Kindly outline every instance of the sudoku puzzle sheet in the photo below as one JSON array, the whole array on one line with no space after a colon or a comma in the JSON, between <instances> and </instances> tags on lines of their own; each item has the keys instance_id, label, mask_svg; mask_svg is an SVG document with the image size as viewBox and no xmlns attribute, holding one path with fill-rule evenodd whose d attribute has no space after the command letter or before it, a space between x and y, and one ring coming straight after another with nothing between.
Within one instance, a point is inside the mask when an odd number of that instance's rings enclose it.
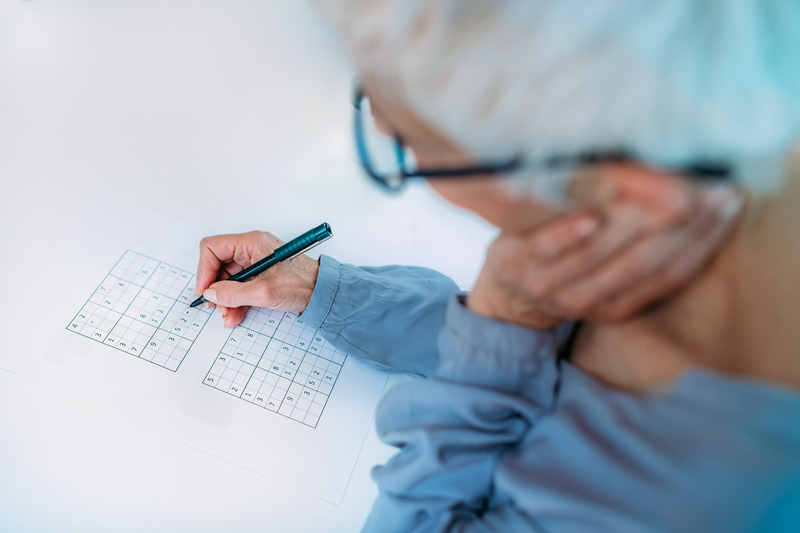
<instances>
[{"instance_id":1,"label":"sudoku puzzle sheet","mask_svg":"<svg viewBox=\"0 0 800 533\"><path fill-rule=\"evenodd\" d=\"M208 320L211 311L203 307L191 309L188 305L194 298L194 275L188 272L138 253L128 249L66 329L173 371L177 370L194 341Z\"/></svg>"},{"instance_id":2,"label":"sudoku puzzle sheet","mask_svg":"<svg viewBox=\"0 0 800 533\"><path fill-rule=\"evenodd\" d=\"M307 327L297 314L260 308L251 308L240 325L232 330L203 381L207 385L261 407L315 428L339 375L347 355L335 349L314 330ZM66 329L175 372L213 312L205 307L191 308L195 278L193 274L128 249Z\"/></svg>"},{"instance_id":3,"label":"sudoku puzzle sheet","mask_svg":"<svg viewBox=\"0 0 800 533\"><path fill-rule=\"evenodd\" d=\"M308 328L296 314L260 308L251 308L242 323L232 331L204 380L205 384L254 404L298 421L315 428L347 356L336 350L312 329Z\"/></svg>"}]
</instances>

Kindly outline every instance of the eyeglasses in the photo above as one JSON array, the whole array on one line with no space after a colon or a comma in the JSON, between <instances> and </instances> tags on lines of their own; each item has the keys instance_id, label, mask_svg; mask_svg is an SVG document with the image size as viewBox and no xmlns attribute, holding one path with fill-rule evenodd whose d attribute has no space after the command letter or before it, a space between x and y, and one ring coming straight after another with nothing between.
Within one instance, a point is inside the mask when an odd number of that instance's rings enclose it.
<instances>
[{"instance_id":1,"label":"eyeglasses","mask_svg":"<svg viewBox=\"0 0 800 533\"><path fill-rule=\"evenodd\" d=\"M375 125L368 99L358 85L353 98L354 114L354 128L355 142L361 165L371 179L388 191L397 192L402 189L407 179L414 178L441 179L483 175L501 175L517 171L523 168L535 167L545 170L576 168L581 166L609 162L631 161L635 159L623 151L551 156L538 161L526 161L519 155L505 162L458 168L432 169L418 168L413 151L405 145L401 137L396 133L392 136L382 134ZM698 163L674 170L700 181L715 181L728 179L731 172L730 166L723 164Z\"/></svg>"},{"instance_id":2,"label":"eyeglasses","mask_svg":"<svg viewBox=\"0 0 800 533\"><path fill-rule=\"evenodd\" d=\"M523 164L520 156L501 163L458 168L434 169L418 168L413 151L405 145L401 137L397 134L390 136L382 134L375 125L368 99L360 88L356 88L354 99L354 126L355 142L361 164L365 171L372 179L386 190L394 192L400 191L408 178L426 178L430 179L449 178L506 173L517 170Z\"/></svg>"}]
</instances>

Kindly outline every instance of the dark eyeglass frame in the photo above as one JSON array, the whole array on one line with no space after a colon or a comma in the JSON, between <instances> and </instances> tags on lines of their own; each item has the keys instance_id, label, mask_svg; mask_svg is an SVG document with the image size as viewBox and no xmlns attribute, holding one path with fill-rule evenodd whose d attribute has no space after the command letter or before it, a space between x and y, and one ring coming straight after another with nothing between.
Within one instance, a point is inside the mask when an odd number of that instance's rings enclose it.
<instances>
[{"instance_id":1,"label":"dark eyeglass frame","mask_svg":"<svg viewBox=\"0 0 800 533\"><path fill-rule=\"evenodd\" d=\"M589 153L573 155L560 155L552 156L536 162L525 161L522 156L517 156L506 162L458 168L434 169L418 169L411 171L407 169L405 153L406 147L401 137L396 133L393 138L395 153L400 171L393 175L377 172L367 149L364 134L364 119L362 111L362 102L366 97L361 86L357 84L353 98L355 143L362 168L374 182L390 192L399 192L408 178L442 179L484 175L500 175L514 172L525 166L534 166L544 169L552 170L608 162L634 160L623 151L600 153ZM729 178L731 170L728 165L698 163L675 170L701 181L723 181Z\"/></svg>"}]
</instances>

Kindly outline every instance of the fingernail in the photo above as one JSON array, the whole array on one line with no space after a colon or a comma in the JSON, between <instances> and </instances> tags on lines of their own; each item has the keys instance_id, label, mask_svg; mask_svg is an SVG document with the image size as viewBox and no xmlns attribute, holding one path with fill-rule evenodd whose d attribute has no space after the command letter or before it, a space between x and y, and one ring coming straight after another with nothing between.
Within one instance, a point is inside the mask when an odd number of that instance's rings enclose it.
<instances>
[{"instance_id":1,"label":"fingernail","mask_svg":"<svg viewBox=\"0 0 800 533\"><path fill-rule=\"evenodd\" d=\"M217 294L215 289L209 288L210 289L206 289L203 293L203 297L207 300L214 303L217 303Z\"/></svg>"},{"instance_id":2,"label":"fingernail","mask_svg":"<svg viewBox=\"0 0 800 533\"><path fill-rule=\"evenodd\" d=\"M226 308L218 307L218 311L221 317L224 319L226 318L228 313L228 309Z\"/></svg>"},{"instance_id":3,"label":"fingernail","mask_svg":"<svg viewBox=\"0 0 800 533\"><path fill-rule=\"evenodd\" d=\"M226 318L225 317L224 324L223 323L225 329L226 328L230 329L232 327L230 326L229 325L229 320Z\"/></svg>"},{"instance_id":4,"label":"fingernail","mask_svg":"<svg viewBox=\"0 0 800 533\"><path fill-rule=\"evenodd\" d=\"M210 309L212 305L211 303L207 302L203 304L205 305L204 306L208 309Z\"/></svg>"},{"instance_id":5,"label":"fingernail","mask_svg":"<svg viewBox=\"0 0 800 533\"><path fill-rule=\"evenodd\" d=\"M580 221L576 224L575 229L575 234L577 238L584 238L589 236L595 233L599 227L599 222L594 218L588 218Z\"/></svg>"}]
</instances>

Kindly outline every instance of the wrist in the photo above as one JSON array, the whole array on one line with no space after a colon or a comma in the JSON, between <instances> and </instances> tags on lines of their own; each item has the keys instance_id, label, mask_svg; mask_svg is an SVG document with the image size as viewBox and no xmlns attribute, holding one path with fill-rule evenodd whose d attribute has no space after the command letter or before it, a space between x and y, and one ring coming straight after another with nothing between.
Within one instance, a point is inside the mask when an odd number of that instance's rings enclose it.
<instances>
[{"instance_id":1,"label":"wrist","mask_svg":"<svg viewBox=\"0 0 800 533\"><path fill-rule=\"evenodd\" d=\"M489 299L484 298L480 292L474 290L465 296L463 302L464 306L470 311L474 313L488 318L499 319L499 313Z\"/></svg>"},{"instance_id":2,"label":"wrist","mask_svg":"<svg viewBox=\"0 0 800 533\"><path fill-rule=\"evenodd\" d=\"M300 256L305 259L301 268L303 282L301 292L300 300L302 304L299 312L302 313L308 308L314 293L316 286L320 265L319 261L304 256Z\"/></svg>"},{"instance_id":3,"label":"wrist","mask_svg":"<svg viewBox=\"0 0 800 533\"><path fill-rule=\"evenodd\" d=\"M516 306L511 301L503 301L499 302L495 299L486 296L479 286L466 297L465 305L468 310L476 314L499 321L519 326L537 329L549 329L561 323L564 319L536 310L528 301Z\"/></svg>"}]
</instances>

